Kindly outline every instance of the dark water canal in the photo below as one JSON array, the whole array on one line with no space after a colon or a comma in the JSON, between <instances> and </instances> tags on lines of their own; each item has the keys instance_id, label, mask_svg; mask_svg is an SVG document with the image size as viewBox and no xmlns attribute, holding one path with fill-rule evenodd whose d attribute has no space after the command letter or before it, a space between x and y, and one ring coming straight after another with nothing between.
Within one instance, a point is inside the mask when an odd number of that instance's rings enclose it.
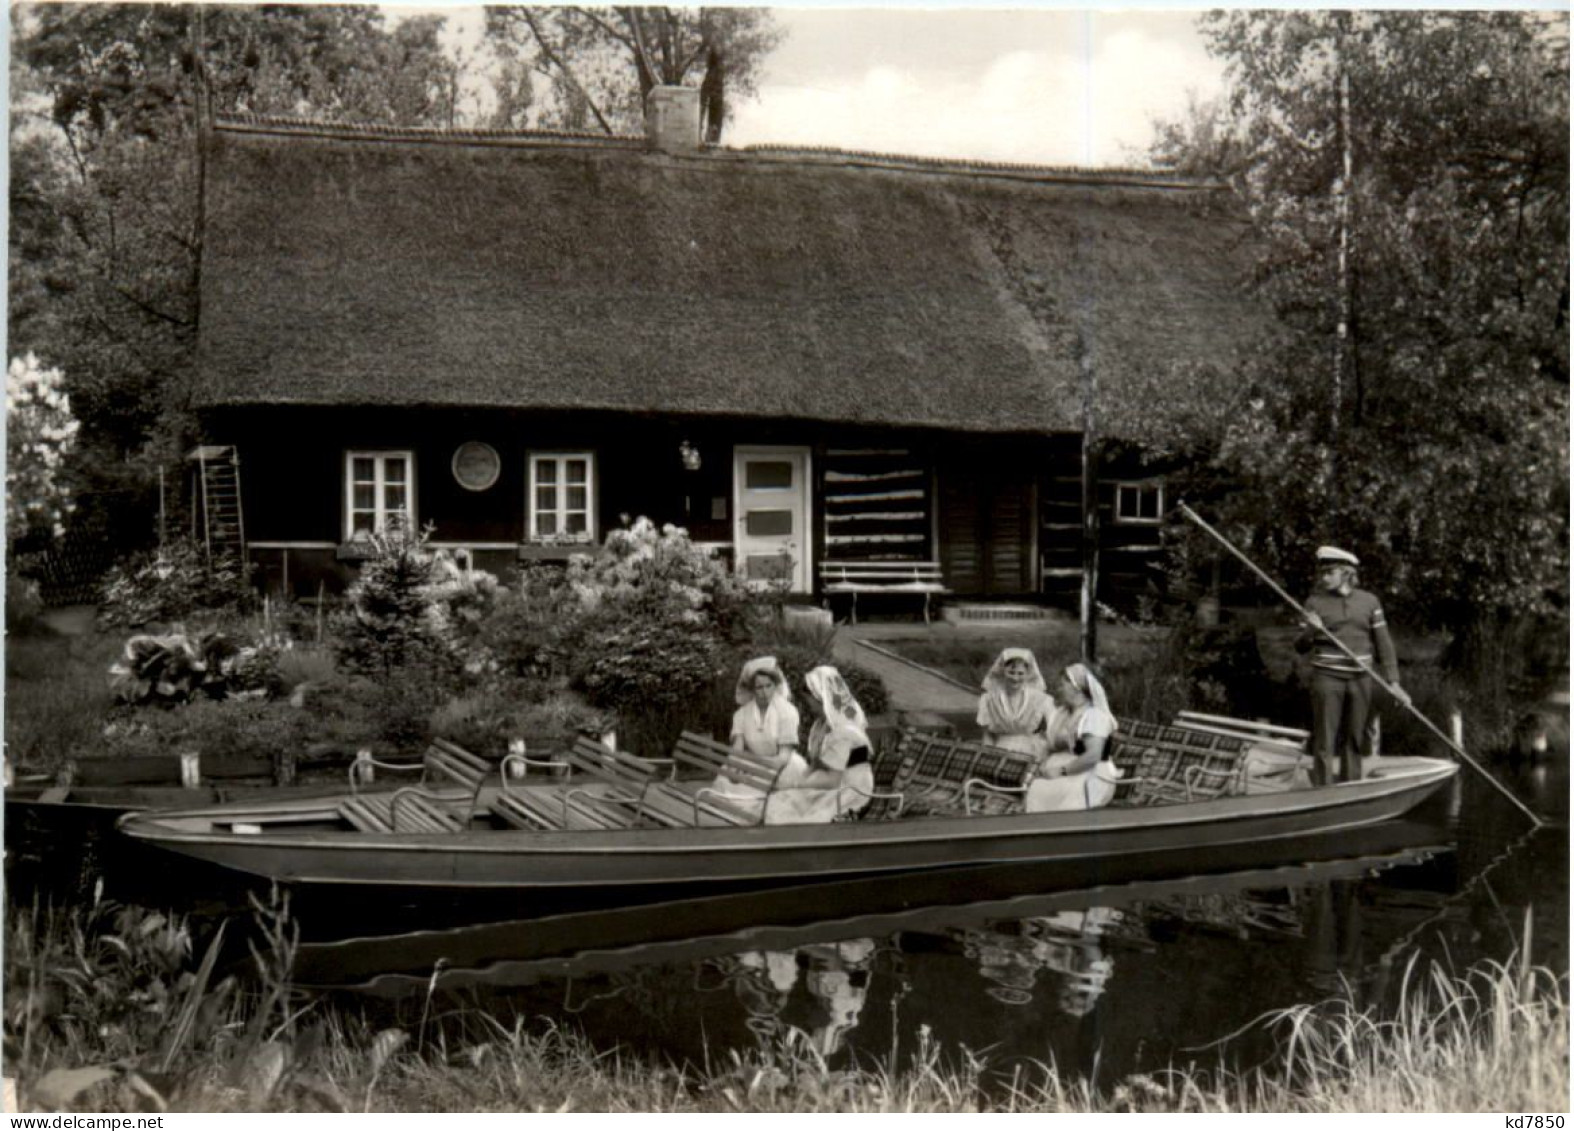
<instances>
[{"instance_id":1,"label":"dark water canal","mask_svg":"<svg viewBox=\"0 0 1574 1131\"><path fill-rule=\"evenodd\" d=\"M1531 835L1522 816L1465 767L1451 788L1405 819L1366 830L1230 851L1227 858L1162 861L1144 871L1018 865L663 901L640 907L546 906L438 907L396 908L296 901L303 934L296 975L395 1023L461 1026L475 1009L580 1028L596 1045L702 1065L783 1037L820 1052L834 1066L904 1063L926 1038L956 1064L968 1049L1005 1073L1024 1061L1048 1061L1106 1083L1132 1072L1219 1059L1214 1043L1271 1011L1349 991L1360 1005L1391 1003L1413 957L1462 970L1481 959L1507 960L1529 931L1533 962L1568 971L1568 778L1563 768L1516 772L1506 780L1552 824ZM218 910L164 860L127 870L122 846L100 846L116 862L105 894L130 901ZM1256 1028L1226 1045L1226 1059L1243 1067L1270 1053L1271 1037Z\"/></svg>"}]
</instances>

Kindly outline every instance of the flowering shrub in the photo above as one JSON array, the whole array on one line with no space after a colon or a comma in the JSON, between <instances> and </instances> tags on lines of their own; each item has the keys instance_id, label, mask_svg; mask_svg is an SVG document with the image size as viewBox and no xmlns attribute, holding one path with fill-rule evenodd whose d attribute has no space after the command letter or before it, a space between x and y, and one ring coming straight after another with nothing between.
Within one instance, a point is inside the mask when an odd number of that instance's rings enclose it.
<instances>
[{"instance_id":1,"label":"flowering shrub","mask_svg":"<svg viewBox=\"0 0 1574 1131\"><path fill-rule=\"evenodd\" d=\"M596 554L574 555L566 569L561 590L536 588L537 656L563 662L571 685L593 706L616 714L620 733L635 747L653 753L670 744L685 725L710 729L711 690L722 673L729 647L743 636L756 597L722 563L692 543L685 530L669 525L659 527L644 517L610 533ZM554 599L558 604L556 627L544 620Z\"/></svg>"},{"instance_id":2,"label":"flowering shrub","mask_svg":"<svg viewBox=\"0 0 1574 1131\"><path fill-rule=\"evenodd\" d=\"M104 626L128 627L152 623L186 620L197 614L231 612L249 609L257 599L249 580L250 568L228 552L210 558L204 544L188 537L171 540L155 553L139 555L113 568L105 581L99 619Z\"/></svg>"},{"instance_id":3,"label":"flowering shrub","mask_svg":"<svg viewBox=\"0 0 1574 1131\"><path fill-rule=\"evenodd\" d=\"M612 530L596 555L574 554L567 569L567 582L586 612L642 610L686 624L711 628L730 635L737 629L746 609L753 603L753 595L724 563L692 543L685 530L667 523L658 529L650 519L641 516L632 525Z\"/></svg>"},{"instance_id":4,"label":"flowering shrub","mask_svg":"<svg viewBox=\"0 0 1574 1131\"><path fill-rule=\"evenodd\" d=\"M79 425L72 414L68 396L62 391L63 375L58 369L43 368L33 353L10 360L7 375L7 543L37 530L59 538L64 532L64 519L75 509L63 475L64 463L74 446Z\"/></svg>"}]
</instances>

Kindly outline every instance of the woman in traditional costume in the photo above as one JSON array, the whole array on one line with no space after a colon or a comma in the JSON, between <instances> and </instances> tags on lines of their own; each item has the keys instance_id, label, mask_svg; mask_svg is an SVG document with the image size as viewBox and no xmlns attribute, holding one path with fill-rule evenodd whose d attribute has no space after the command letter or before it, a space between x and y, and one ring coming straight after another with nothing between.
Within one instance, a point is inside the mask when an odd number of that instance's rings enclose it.
<instances>
[{"instance_id":1,"label":"woman in traditional costume","mask_svg":"<svg viewBox=\"0 0 1574 1131\"><path fill-rule=\"evenodd\" d=\"M1110 740L1119 726L1109 707L1107 695L1096 675L1085 665L1078 662L1067 667L1053 694L1060 709L1049 725L1050 751L1036 780L1030 783L1024 805L1029 812L1100 808L1111 800L1121 771L1104 757L1111 752Z\"/></svg>"},{"instance_id":2,"label":"woman in traditional costume","mask_svg":"<svg viewBox=\"0 0 1574 1131\"><path fill-rule=\"evenodd\" d=\"M811 670L804 679L809 692L807 707L814 719L809 734L805 760L793 760L782 774L767 803L765 819L768 824L812 823L829 821L855 812L868 803L873 787L872 752L866 715L835 667L823 666Z\"/></svg>"},{"instance_id":3,"label":"woman in traditional costume","mask_svg":"<svg viewBox=\"0 0 1574 1131\"><path fill-rule=\"evenodd\" d=\"M779 767L786 765L799 743L800 715L793 703L790 687L774 656L763 656L748 661L742 668L735 695L738 707L733 717L730 737L733 748Z\"/></svg>"},{"instance_id":4,"label":"woman in traditional costume","mask_svg":"<svg viewBox=\"0 0 1574 1131\"><path fill-rule=\"evenodd\" d=\"M1029 649L1012 647L1002 650L983 681L984 693L980 696L976 721L984 733L984 741L990 745L1043 758L1050 751L1049 728L1052 720L1059 713L1056 703L1050 696L1034 655Z\"/></svg>"}]
</instances>

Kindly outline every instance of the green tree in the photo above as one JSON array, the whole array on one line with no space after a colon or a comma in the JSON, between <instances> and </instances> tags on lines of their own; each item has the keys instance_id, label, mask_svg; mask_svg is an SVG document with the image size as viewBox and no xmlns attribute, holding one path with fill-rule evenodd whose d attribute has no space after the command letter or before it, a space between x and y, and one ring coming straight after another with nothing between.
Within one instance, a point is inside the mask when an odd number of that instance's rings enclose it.
<instances>
[{"instance_id":1,"label":"green tree","mask_svg":"<svg viewBox=\"0 0 1574 1131\"><path fill-rule=\"evenodd\" d=\"M1201 18L1213 52L1228 62L1233 87L1226 117L1204 112L1162 134L1156 157L1191 170L1231 176L1248 205L1259 241L1261 290L1291 333L1258 359L1244 407L1213 437L1218 508L1234 532L1280 575L1307 582L1306 548L1323 539L1358 546L1386 595L1410 622L1452 629L1463 659L1517 618L1565 611L1568 569L1568 67L1566 15L1546 13L1230 11Z\"/></svg>"},{"instance_id":2,"label":"green tree","mask_svg":"<svg viewBox=\"0 0 1574 1131\"><path fill-rule=\"evenodd\" d=\"M96 494L148 489L154 465L189 439L188 402L198 310L202 228L197 196L199 112L291 113L398 124L447 124L455 117L456 66L438 43L441 18L410 19L390 31L375 7L221 6L162 4L24 4L13 7L9 328L13 352L31 352L67 374L67 391L82 424L79 451L85 507Z\"/></svg>"},{"instance_id":3,"label":"green tree","mask_svg":"<svg viewBox=\"0 0 1574 1131\"><path fill-rule=\"evenodd\" d=\"M574 129L594 128L609 133L640 133L645 97L657 85L685 85L699 76L705 135L710 142L719 141L727 119L729 100L754 92L760 61L781 39L768 11L759 9L638 7L611 8L498 6L487 9L486 32L504 66L497 82L499 126L533 125ZM544 78L544 97L537 97L528 80L533 73Z\"/></svg>"}]
</instances>

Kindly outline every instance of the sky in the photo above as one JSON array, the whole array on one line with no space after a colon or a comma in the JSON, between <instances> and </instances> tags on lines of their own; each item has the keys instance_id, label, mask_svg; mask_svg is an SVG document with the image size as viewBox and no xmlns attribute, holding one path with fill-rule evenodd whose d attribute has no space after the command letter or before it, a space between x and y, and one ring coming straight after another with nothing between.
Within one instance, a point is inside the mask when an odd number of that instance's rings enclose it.
<instances>
[{"instance_id":1,"label":"sky","mask_svg":"<svg viewBox=\"0 0 1574 1131\"><path fill-rule=\"evenodd\" d=\"M1130 11L798 8L773 10L787 36L764 64L757 97L738 103L723 142L730 145L781 143L1011 162L1103 166L1141 164L1157 117L1177 117L1185 109L1189 94L1210 98L1223 90L1222 65L1208 56L1191 10ZM450 41L475 50L480 45L480 10L457 6L441 9L448 18Z\"/></svg>"},{"instance_id":2,"label":"sky","mask_svg":"<svg viewBox=\"0 0 1574 1131\"><path fill-rule=\"evenodd\" d=\"M1053 164L1113 165L1138 163L1152 138L1152 119L1181 113L1191 90L1205 99L1223 90L1222 66L1207 55L1192 12L1006 11L888 11L779 10L777 19L789 34L765 67L758 98L739 106L728 143L788 142L903 153Z\"/></svg>"}]
</instances>

